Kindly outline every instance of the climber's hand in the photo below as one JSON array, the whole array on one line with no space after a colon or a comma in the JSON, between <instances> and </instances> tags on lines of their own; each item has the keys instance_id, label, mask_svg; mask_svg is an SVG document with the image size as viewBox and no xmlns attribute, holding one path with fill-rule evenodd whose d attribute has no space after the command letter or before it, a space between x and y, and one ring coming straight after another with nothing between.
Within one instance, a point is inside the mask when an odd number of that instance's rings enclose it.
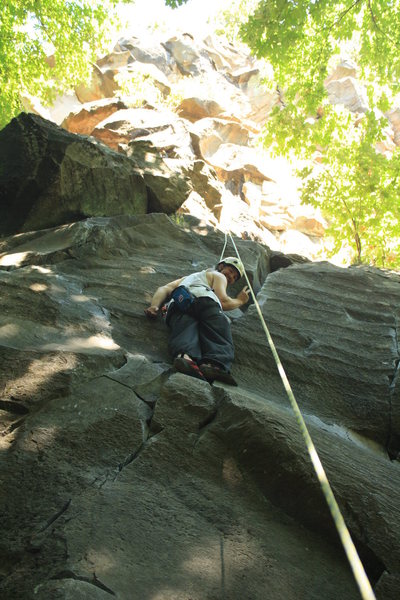
<instances>
[{"instance_id":1,"label":"climber's hand","mask_svg":"<svg viewBox=\"0 0 400 600\"><path fill-rule=\"evenodd\" d=\"M250 291L248 286L245 286L239 293L236 297L239 301L240 300L242 305L246 304L249 300L249 297Z\"/></svg>"},{"instance_id":2,"label":"climber's hand","mask_svg":"<svg viewBox=\"0 0 400 600\"><path fill-rule=\"evenodd\" d=\"M145 315L149 318L152 319L156 319L158 315L159 311L159 307L157 306L150 306L144 310Z\"/></svg>"}]
</instances>

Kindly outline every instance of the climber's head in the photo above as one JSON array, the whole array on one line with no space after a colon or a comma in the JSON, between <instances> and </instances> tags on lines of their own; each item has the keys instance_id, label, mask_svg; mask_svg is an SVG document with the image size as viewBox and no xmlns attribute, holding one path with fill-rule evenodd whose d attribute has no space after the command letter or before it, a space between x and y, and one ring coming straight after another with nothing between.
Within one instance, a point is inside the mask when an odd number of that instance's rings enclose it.
<instances>
[{"instance_id":1,"label":"climber's head","mask_svg":"<svg viewBox=\"0 0 400 600\"><path fill-rule=\"evenodd\" d=\"M238 258L234 257L226 257L219 262L216 267L218 271L224 274L227 279L229 285L234 283L244 275L244 267L242 263Z\"/></svg>"}]
</instances>

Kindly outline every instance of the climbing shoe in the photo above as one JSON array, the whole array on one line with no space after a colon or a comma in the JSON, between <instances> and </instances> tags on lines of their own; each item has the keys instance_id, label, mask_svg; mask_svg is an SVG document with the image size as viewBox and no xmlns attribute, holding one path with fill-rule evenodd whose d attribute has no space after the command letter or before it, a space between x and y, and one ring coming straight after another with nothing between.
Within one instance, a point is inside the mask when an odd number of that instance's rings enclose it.
<instances>
[{"instance_id":1,"label":"climbing shoe","mask_svg":"<svg viewBox=\"0 0 400 600\"><path fill-rule=\"evenodd\" d=\"M201 364L201 371L207 381L212 382L215 380L232 385L237 386L238 384L229 372L221 368L214 365L206 364Z\"/></svg>"},{"instance_id":2,"label":"climbing shoe","mask_svg":"<svg viewBox=\"0 0 400 600\"><path fill-rule=\"evenodd\" d=\"M179 372L204 381L207 381L199 367L194 361L182 357L178 357L174 359L173 366L175 370Z\"/></svg>"}]
</instances>

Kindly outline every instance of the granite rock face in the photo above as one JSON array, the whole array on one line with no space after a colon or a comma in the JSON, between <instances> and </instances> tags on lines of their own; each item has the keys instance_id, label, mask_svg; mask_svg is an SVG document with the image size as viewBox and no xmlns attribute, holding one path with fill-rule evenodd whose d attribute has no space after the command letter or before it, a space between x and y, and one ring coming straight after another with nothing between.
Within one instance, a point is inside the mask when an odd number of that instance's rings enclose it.
<instances>
[{"instance_id":1,"label":"granite rock face","mask_svg":"<svg viewBox=\"0 0 400 600\"><path fill-rule=\"evenodd\" d=\"M15 600L119 597L123 600L230 598L234 599L356 599L360 597L333 526L253 304L231 315L236 354L233 370L238 388L206 383L172 371L164 322L149 322L142 313L157 286L217 263L225 236L189 216L179 226L164 214L155 214L94 218L56 228L10 236L0 241L0 279L2 286L0 321L1 526L0 553L2 598ZM236 240L278 351L343 514L379 600L395 600L400 586L400 525L398 515L400 416L398 331L400 298L400 276L370 268L340 269L326 263L302 262L301 257L285 257L254 241Z\"/></svg>"}]
</instances>

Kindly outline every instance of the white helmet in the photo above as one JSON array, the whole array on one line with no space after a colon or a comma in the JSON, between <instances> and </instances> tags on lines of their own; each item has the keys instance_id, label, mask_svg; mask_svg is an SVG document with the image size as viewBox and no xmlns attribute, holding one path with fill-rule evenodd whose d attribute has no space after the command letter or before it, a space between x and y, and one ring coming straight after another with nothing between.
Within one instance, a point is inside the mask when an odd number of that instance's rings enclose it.
<instances>
[{"instance_id":1,"label":"white helmet","mask_svg":"<svg viewBox=\"0 0 400 600\"><path fill-rule=\"evenodd\" d=\"M218 263L217 267L222 264L233 266L238 272L241 278L244 274L244 267L241 261L236 257L227 257L223 259Z\"/></svg>"}]
</instances>

